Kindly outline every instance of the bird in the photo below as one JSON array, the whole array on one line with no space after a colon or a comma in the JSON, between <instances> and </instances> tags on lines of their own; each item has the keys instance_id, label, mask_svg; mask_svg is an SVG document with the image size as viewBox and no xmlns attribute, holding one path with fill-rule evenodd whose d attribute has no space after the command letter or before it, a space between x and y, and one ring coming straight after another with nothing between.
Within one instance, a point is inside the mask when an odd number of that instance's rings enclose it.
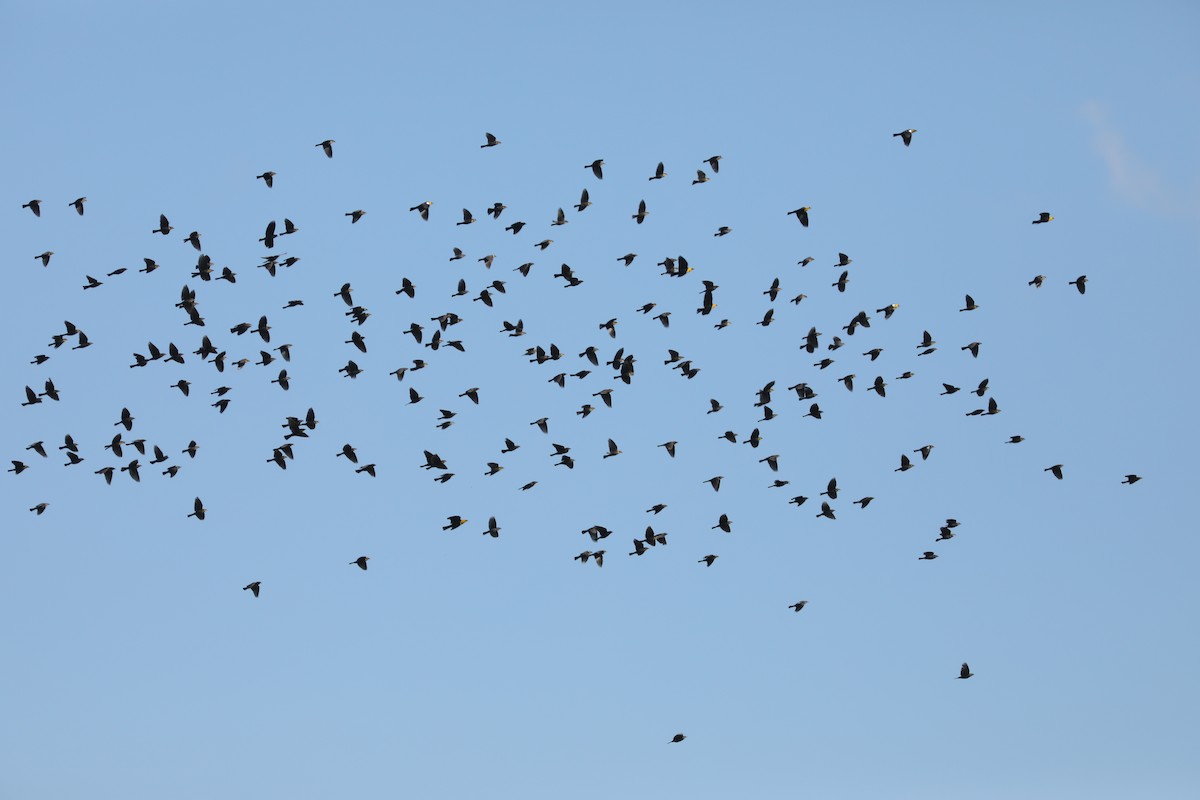
<instances>
[{"instance_id":1,"label":"bird","mask_svg":"<svg viewBox=\"0 0 1200 800\"><path fill-rule=\"evenodd\" d=\"M924 551L922 555L917 560L933 560L937 558L937 554L932 551Z\"/></svg>"},{"instance_id":2,"label":"bird","mask_svg":"<svg viewBox=\"0 0 1200 800\"><path fill-rule=\"evenodd\" d=\"M328 158L333 158L333 148L332 146L336 140L331 139L327 139L314 146L321 147Z\"/></svg>"},{"instance_id":3,"label":"bird","mask_svg":"<svg viewBox=\"0 0 1200 800\"><path fill-rule=\"evenodd\" d=\"M581 212L592 204L589 198L589 192L585 187L581 192L580 202L574 206L577 211Z\"/></svg>"},{"instance_id":4,"label":"bird","mask_svg":"<svg viewBox=\"0 0 1200 800\"><path fill-rule=\"evenodd\" d=\"M261 581L255 581L243 587L243 591L250 590L255 598L259 598L261 587Z\"/></svg>"},{"instance_id":5,"label":"bird","mask_svg":"<svg viewBox=\"0 0 1200 800\"><path fill-rule=\"evenodd\" d=\"M352 224L357 223L367 212L363 210L359 209L345 214L343 215L351 217Z\"/></svg>"},{"instance_id":6,"label":"bird","mask_svg":"<svg viewBox=\"0 0 1200 800\"><path fill-rule=\"evenodd\" d=\"M206 510L200 498L196 497L194 501L194 509L192 513L188 514L188 517L194 517L201 521L205 520Z\"/></svg>"},{"instance_id":7,"label":"bird","mask_svg":"<svg viewBox=\"0 0 1200 800\"><path fill-rule=\"evenodd\" d=\"M35 256L35 260L41 260L43 267L48 267L51 258L54 254L54 251L46 251L41 254L37 256Z\"/></svg>"},{"instance_id":8,"label":"bird","mask_svg":"<svg viewBox=\"0 0 1200 800\"><path fill-rule=\"evenodd\" d=\"M1027 285L1033 286L1036 288L1041 288L1043 284L1047 277L1043 275L1036 275L1032 280L1028 281Z\"/></svg>"},{"instance_id":9,"label":"bird","mask_svg":"<svg viewBox=\"0 0 1200 800\"><path fill-rule=\"evenodd\" d=\"M608 451L603 457L604 459L618 455L622 453L613 439L607 439Z\"/></svg>"},{"instance_id":10,"label":"bird","mask_svg":"<svg viewBox=\"0 0 1200 800\"><path fill-rule=\"evenodd\" d=\"M411 208L408 210L418 212L423 221L429 221L429 214L433 201L425 201Z\"/></svg>"},{"instance_id":11,"label":"bird","mask_svg":"<svg viewBox=\"0 0 1200 800\"><path fill-rule=\"evenodd\" d=\"M724 156L718 155L711 157L703 160L710 165L710 167L714 173L719 173L719 163Z\"/></svg>"},{"instance_id":12,"label":"bird","mask_svg":"<svg viewBox=\"0 0 1200 800\"><path fill-rule=\"evenodd\" d=\"M893 134L893 137L901 137L904 145L908 147L911 143L913 135L917 132L916 129L906 129L908 130Z\"/></svg>"},{"instance_id":13,"label":"bird","mask_svg":"<svg viewBox=\"0 0 1200 800\"><path fill-rule=\"evenodd\" d=\"M471 224L477 221L476 220L468 209L464 208L462 210L462 221L457 223L456 226Z\"/></svg>"},{"instance_id":14,"label":"bird","mask_svg":"<svg viewBox=\"0 0 1200 800\"><path fill-rule=\"evenodd\" d=\"M707 567L711 567L712 565L718 557L717 555L709 554L704 557L696 563L705 563ZM678 734L675 741L682 741L682 734Z\"/></svg>"},{"instance_id":15,"label":"bird","mask_svg":"<svg viewBox=\"0 0 1200 800\"><path fill-rule=\"evenodd\" d=\"M1063 464L1057 464L1050 467L1044 469L1044 471L1051 472L1057 480L1063 480Z\"/></svg>"},{"instance_id":16,"label":"bird","mask_svg":"<svg viewBox=\"0 0 1200 800\"><path fill-rule=\"evenodd\" d=\"M256 176L256 179L260 179L264 180L266 186L269 188L273 188L273 178L275 177L276 173L272 171L267 171L262 174Z\"/></svg>"},{"instance_id":17,"label":"bird","mask_svg":"<svg viewBox=\"0 0 1200 800\"><path fill-rule=\"evenodd\" d=\"M170 231L174 229L169 223L168 219L165 214L160 214L159 228L151 231L151 233L158 233L166 236Z\"/></svg>"},{"instance_id":18,"label":"bird","mask_svg":"<svg viewBox=\"0 0 1200 800\"><path fill-rule=\"evenodd\" d=\"M788 215L794 215L802 226L806 228L809 227L809 216L808 212L812 209L808 205L788 212ZM806 266L806 262L800 262L802 266ZM810 261L808 258L806 261Z\"/></svg>"},{"instance_id":19,"label":"bird","mask_svg":"<svg viewBox=\"0 0 1200 800\"><path fill-rule=\"evenodd\" d=\"M657 166L655 171L655 175L649 178L648 180L660 180L666 176L666 174L663 162L660 161Z\"/></svg>"},{"instance_id":20,"label":"bird","mask_svg":"<svg viewBox=\"0 0 1200 800\"><path fill-rule=\"evenodd\" d=\"M975 302L971 295L967 294L965 297L965 307L959 310L960 312L977 310L978 306Z\"/></svg>"},{"instance_id":21,"label":"bird","mask_svg":"<svg viewBox=\"0 0 1200 800\"><path fill-rule=\"evenodd\" d=\"M931 452L935 445L930 444L921 447L913 451L913 452L921 454L923 460L927 460Z\"/></svg>"},{"instance_id":22,"label":"bird","mask_svg":"<svg viewBox=\"0 0 1200 800\"><path fill-rule=\"evenodd\" d=\"M1040 224L1047 223L1055 219L1053 215L1048 212L1040 212L1038 219L1032 221L1032 224Z\"/></svg>"},{"instance_id":23,"label":"bird","mask_svg":"<svg viewBox=\"0 0 1200 800\"><path fill-rule=\"evenodd\" d=\"M1070 281L1068 285L1074 285L1082 296L1086 291L1087 275L1080 275L1076 280Z\"/></svg>"},{"instance_id":24,"label":"bird","mask_svg":"<svg viewBox=\"0 0 1200 800\"><path fill-rule=\"evenodd\" d=\"M907 455L902 454L900 458L900 467L893 471L898 471L902 472L910 469L914 466L911 461Z\"/></svg>"},{"instance_id":25,"label":"bird","mask_svg":"<svg viewBox=\"0 0 1200 800\"><path fill-rule=\"evenodd\" d=\"M360 556L354 561L348 563L351 565L357 565L361 570L366 571L368 568L368 562L371 558L367 556Z\"/></svg>"},{"instance_id":26,"label":"bird","mask_svg":"<svg viewBox=\"0 0 1200 800\"><path fill-rule=\"evenodd\" d=\"M442 527L442 531L453 530L465 524L468 520L457 515L454 515L447 517L448 524Z\"/></svg>"},{"instance_id":27,"label":"bird","mask_svg":"<svg viewBox=\"0 0 1200 800\"><path fill-rule=\"evenodd\" d=\"M824 517L832 520L836 520L836 518L834 510L827 501L823 501L821 505L821 512L815 516L818 517ZM798 502L797 505L801 505Z\"/></svg>"},{"instance_id":28,"label":"bird","mask_svg":"<svg viewBox=\"0 0 1200 800\"><path fill-rule=\"evenodd\" d=\"M975 674L971 672L967 662L963 662L960 669L960 672L957 679L970 679Z\"/></svg>"},{"instance_id":29,"label":"bird","mask_svg":"<svg viewBox=\"0 0 1200 800\"><path fill-rule=\"evenodd\" d=\"M597 179L603 179L603 173L602 168L605 163L603 159L597 159L590 164L583 167L591 170Z\"/></svg>"},{"instance_id":30,"label":"bird","mask_svg":"<svg viewBox=\"0 0 1200 800\"><path fill-rule=\"evenodd\" d=\"M1125 474L1125 479L1121 481L1122 485L1131 485L1141 480L1143 478L1135 474Z\"/></svg>"},{"instance_id":31,"label":"bird","mask_svg":"<svg viewBox=\"0 0 1200 800\"><path fill-rule=\"evenodd\" d=\"M702 482L708 483L711 485L714 491L719 491L719 490L723 476L714 476L714 477Z\"/></svg>"},{"instance_id":32,"label":"bird","mask_svg":"<svg viewBox=\"0 0 1200 800\"><path fill-rule=\"evenodd\" d=\"M713 530L719 529L726 533L731 533L731 521L728 516L729 515L723 513L720 516L716 525L712 526Z\"/></svg>"},{"instance_id":33,"label":"bird","mask_svg":"<svg viewBox=\"0 0 1200 800\"><path fill-rule=\"evenodd\" d=\"M808 601L806 600L802 600L787 607L793 610L798 613L807 605Z\"/></svg>"},{"instance_id":34,"label":"bird","mask_svg":"<svg viewBox=\"0 0 1200 800\"><path fill-rule=\"evenodd\" d=\"M671 738L671 743L679 743L683 741L687 738L685 734L681 733L677 733ZM708 558L716 558L715 556L711 556Z\"/></svg>"},{"instance_id":35,"label":"bird","mask_svg":"<svg viewBox=\"0 0 1200 800\"><path fill-rule=\"evenodd\" d=\"M41 210L40 205L42 201L34 198L27 203L22 205L22 208L29 208L36 217L41 217Z\"/></svg>"},{"instance_id":36,"label":"bird","mask_svg":"<svg viewBox=\"0 0 1200 800\"><path fill-rule=\"evenodd\" d=\"M1012 444L1020 443L1024 441L1024 437L1017 435L1012 435L1006 443L1014 443Z\"/></svg>"},{"instance_id":37,"label":"bird","mask_svg":"<svg viewBox=\"0 0 1200 800\"><path fill-rule=\"evenodd\" d=\"M633 214L632 218L636 220L639 225L643 223L645 218L648 214L645 201L643 198L639 204L637 213Z\"/></svg>"},{"instance_id":38,"label":"bird","mask_svg":"<svg viewBox=\"0 0 1200 800\"><path fill-rule=\"evenodd\" d=\"M696 170L696 179L692 181L692 185L700 184L705 183L709 181L707 174L702 170Z\"/></svg>"},{"instance_id":39,"label":"bird","mask_svg":"<svg viewBox=\"0 0 1200 800\"><path fill-rule=\"evenodd\" d=\"M79 216L84 216L84 204L88 198L86 197L79 197L67 205L74 207Z\"/></svg>"},{"instance_id":40,"label":"bird","mask_svg":"<svg viewBox=\"0 0 1200 800\"><path fill-rule=\"evenodd\" d=\"M489 535L493 538L498 538L501 530L498 525L496 517L493 516L489 518L488 524L488 528L481 533L484 535Z\"/></svg>"},{"instance_id":41,"label":"bird","mask_svg":"<svg viewBox=\"0 0 1200 800\"><path fill-rule=\"evenodd\" d=\"M486 139L486 143L480 146L481 149L496 146L503 143L490 132L486 132L485 135Z\"/></svg>"}]
</instances>

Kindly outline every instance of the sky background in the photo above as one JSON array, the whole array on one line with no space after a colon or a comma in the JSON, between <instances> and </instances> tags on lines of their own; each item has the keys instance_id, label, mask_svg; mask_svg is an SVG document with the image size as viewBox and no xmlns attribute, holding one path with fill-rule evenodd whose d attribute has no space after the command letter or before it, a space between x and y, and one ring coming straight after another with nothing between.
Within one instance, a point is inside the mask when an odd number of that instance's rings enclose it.
<instances>
[{"instance_id":1,"label":"sky background","mask_svg":"<svg viewBox=\"0 0 1200 800\"><path fill-rule=\"evenodd\" d=\"M65 3L8 4L0 37L3 107L0 242L5 260L0 455L31 469L0 477L0 605L5 645L0 707L0 796L14 798L486 797L1185 798L1196 794L1196 564L1193 315L1200 222L1198 7L1190 3L836 4L571 4ZM93 470L127 463L104 450L123 406L182 471L105 482ZM258 360L259 340L227 331L264 313L293 361L218 372L191 354L205 333L234 359ZM314 407L321 422L283 472L268 461L285 418ZM273 250L303 259L273 279L258 268L264 225L288 216L302 229ZM467 352L421 348L400 331L450 311ZM575 356L590 345L636 355L631 386ZM236 285L190 278L198 253L181 240L193 229ZM595 523L614 530L603 569L575 561ZM179 345L188 363L127 368L148 343ZM354 328L334 294L347 281L372 318ZM48 349L66 319L88 332L90 349ZM53 378L63 401L21 408L24 390ZM670 541L637 559L625 555L649 522ZM440 485L420 466L425 448L443 455L456 477ZM197 290L203 331L174 306L184 283ZM966 417L987 402L965 391L987 377L1002 414ZM827 480L838 477L837 521L814 518ZM785 388L803 380L819 392L820 422ZM379 469L373 480L334 455L348 442ZM691 382L662 364L670 347L701 369ZM695 272L670 280L654 262L683 253ZM773 421L760 423L755 391L774 379ZM720 284L712 316L696 315L703 279ZM491 310L470 299L495 278L508 283ZM524 349L556 343L564 359L529 365ZM854 258L846 293L832 289L839 251ZM931 459L898 474L899 456L929 443ZM634 310L647 301L673 313L669 330ZM58 447L69 432L86 461L67 469ZM553 466L551 442L570 445L576 469ZM865 308L873 323L850 338L838 329ZM759 449L718 439L759 426ZM585 282L573 289L550 277L566 262ZM417 357L430 365L398 382L387 374ZM947 516L962 521L952 542L932 543ZM818 354L797 349L811 325L823 333ZM916 357L923 330L939 341L936 354ZM232 387L225 415L210 406L220 385ZM336 372L352 357L366 372L352 382ZM355 329L368 339L366 356L343 343ZM528 335L505 338L500 323L520 319ZM269 382L283 365L294 380L288 393ZM186 518L197 495L210 510L204 522ZM415 300L394 295L404 276L418 286ZM877 374L889 382L886 399L866 391ZM808 230L785 213L812 205ZM440 531L451 513L470 519L459 531ZM509 206L497 223L482 213L496 200ZM441 408L458 412L450 429L435 428ZM629 218L644 198L651 214L640 227ZM549 378L587 368L560 390ZM433 200L428 223L407 209ZM177 230L152 236L161 212ZM612 410L591 394L614 386ZM909 149L890 134L916 127ZM603 182L582 167L604 158ZM332 161L312 145L335 138ZM496 515L500 539L479 535ZM586 186L594 206L571 209ZM778 475L757 460L779 453ZM478 407L456 396L479 386ZM480 221L455 227L464 206ZM733 533L710 530L727 512ZM610 436L624 453L603 460ZM48 460L24 448L45 440ZM273 190L253 176L276 170ZM20 207L41 198L41 219ZM1067 282L1088 275L1085 297ZM615 340L597 328L617 317ZM958 348L982 341L978 360Z\"/></svg>"}]
</instances>

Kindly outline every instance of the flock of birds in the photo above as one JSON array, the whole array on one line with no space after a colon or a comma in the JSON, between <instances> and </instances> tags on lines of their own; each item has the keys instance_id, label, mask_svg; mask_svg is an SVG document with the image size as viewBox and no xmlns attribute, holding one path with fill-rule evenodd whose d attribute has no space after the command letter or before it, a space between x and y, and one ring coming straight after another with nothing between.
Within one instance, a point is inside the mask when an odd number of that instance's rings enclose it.
<instances>
[{"instance_id":1,"label":"flock of birds","mask_svg":"<svg viewBox=\"0 0 1200 800\"><path fill-rule=\"evenodd\" d=\"M135 353L130 368L142 368L155 361L185 365L192 354L220 375L228 368L291 362L291 344L259 350L259 359L227 355L241 337L257 336L263 348L270 347L273 327L265 313L255 323L241 322L228 329L237 340L220 341L224 334L209 334L197 291L185 283L176 302L183 326L200 328L196 349L148 344L146 353ZM139 482L143 466L165 466L161 474L174 479L181 469L162 448L141 438L131 438L136 417L124 407L113 424L118 430L103 447L116 459L124 459L126 447L137 452L127 463L103 466L93 471L111 485L118 471ZM595 344L578 354L582 368L553 375L548 381L565 388L569 377L582 382L596 369L607 368L613 380L628 386L635 379L637 358L621 348L605 361ZM414 322L403 332L432 353L444 348L465 351L466 343L452 337L452 328L463 320L457 313L445 313L431 319L432 326ZM283 440L265 461L285 471L295 456L293 439L306 439L319 427L316 412L310 407L305 414L282 419ZM301 260L272 252L279 240L301 230L287 217L280 226L271 220L258 241L265 251L258 266L273 277ZM201 232L193 230L181 239L199 254L190 276L204 283L216 280L237 284L238 276L229 266L218 270L204 251ZM369 350L360 330L372 313L356 302L350 282L331 293L346 306L345 315L356 325L345 342L362 355ZM900 307L894 304L869 312L860 310L840 331L847 337L892 317ZM73 351L93 346L86 332L69 321L49 339L52 352L70 344ZM49 378L24 387L22 407L60 401L58 386ZM805 417L820 420L824 413L814 388L805 381L786 387L806 409ZM643 535L633 539L629 556L639 557L667 543L667 534L647 525ZM820 493L818 518L837 520L838 481L833 477ZM771 406L778 390L773 380L755 391L754 406L766 424L776 416ZM967 416L993 416L1002 412L985 379L968 391L986 402ZM555 344L531 346L525 353L530 363L541 366L568 358ZM426 448L421 468L437 473L434 480L444 483L455 477L444 457ZM491 309L500 295L509 295L509 282L495 278L471 299ZM690 380L700 371L693 361L672 348L663 363ZM935 445L927 444L900 456L896 472L906 472L931 457ZM347 442L335 455L346 459L358 473L376 477L377 463L359 463L358 449ZM668 279L683 279L693 271L684 255L658 261ZM692 185L710 183L720 174L722 155L705 159L706 169L696 169ZM703 279L698 315L712 314L720 285ZM59 447L69 468L84 462L80 444L68 433ZM848 287L852 258L840 252L835 266L843 271L831 287L844 294ZM765 327L773 324L780 283L778 278L762 293L773 303L756 325ZM757 426L747 437L728 430L720 438L757 449L763 437ZM573 268L563 263L553 277L569 289L585 283ZM573 469L576 457L569 446L555 443L553 465ZM799 345L815 358L825 335L811 327ZM603 568L608 549L585 549L572 558ZM232 402L230 386L213 388L213 407L223 414ZM86 274L83 290L93 290L128 271L121 267L98 278ZM429 366L420 358L389 373L399 381ZM917 357L932 355L939 347L928 330L916 345ZM592 391L591 398L611 409L618 386ZM614 532L596 524L581 532L597 545ZM938 543L953 539L960 522L949 518L939 529ZM867 382L867 391L886 398L888 383L881 374ZM515 338L527 334L521 321L504 321L500 332ZM787 211L805 229L811 224L811 205ZM395 295L414 299L418 290L414 281L404 276ZM582 166L596 181L605 178L603 158ZM848 344L840 334L824 338L825 353L832 353ZM338 373L353 380L365 370L350 358ZM428 222L434 202L425 200L408 209ZM642 199L630 217L641 226L652 213ZM151 233L167 236L176 229L164 213ZM202 522L209 512L198 495L188 516ZM478 407L484 390L471 386L458 395ZM618 318L598 324L601 335L617 338ZM454 424L456 411L442 409L436 426L444 429ZM49 458L46 442L39 439L25 449L41 458ZM288 391L290 376L285 365L270 382ZM779 472L780 453L758 459L774 474ZM623 450L611 437L601 459L619 457ZM581 215L592 203L585 187L573 209ZM481 534L498 538L502 529L493 515ZM508 206L498 201L485 211L497 223ZM25 461L13 458L8 472L19 475L32 467ZM465 278L455 281L455 298L472 295ZM193 381L180 377L172 387L190 397ZM442 530L453 531L469 521L451 514ZM88 197L80 197L65 205L82 217ZM712 529L729 533L734 523L723 513ZM21 206L41 218L43 201L34 198ZM330 160L335 156L333 138L316 144ZM855 391L856 373L837 378L846 391ZM909 148L917 130L910 129L893 134ZM568 216L560 207L550 223L551 229L568 223ZM465 207L456 226L476 224L478 219ZM515 237L527 223L516 219L502 229ZM255 177L272 189L277 173L267 170ZM543 417L528 423L545 435L549 430L549 418ZM264 583L256 579L242 587L258 598ZM493 476L505 468L499 461L486 461L486 475ZM1068 283L1084 295L1088 276L1081 275ZM670 441L659 444L673 460L681 443ZM882 346L861 353L869 365L881 356ZM647 179L654 181L668 178L662 161ZM980 356L980 341L961 346L973 359ZM357 225L368 212L357 208L344 215ZM835 362L827 354L812 364L821 372ZM365 554L348 563L366 572L370 558ZM967 294L960 312L973 312L980 306ZM426 400L414 387L407 390L409 405ZM527 261L513 270L526 279L535 265ZM1044 468L1057 479L1064 479L1063 463ZM181 453L195 459L200 445L192 440ZM669 330L670 311L663 311L652 318ZM575 413L583 419L597 407L589 400ZM148 257L139 272L149 274L161 266ZM710 552L696 562L712 568L719 556ZM1048 224L1055 219L1049 212L1040 212L1032 224ZM55 252L48 250L34 257L48 268ZM494 148L503 143L489 132L481 148ZM615 259L628 267L640 256L629 252ZM717 475L704 482L719 493L723 476ZM658 306L652 301L635 310L648 317ZM964 389L944 382L942 395L954 395ZM533 245L541 253L555 243L548 237ZM450 262L467 258L461 248L451 248ZM852 503L865 510L874 498L865 495ZM810 499L798 493L787 501L801 507ZM707 414L719 413L725 406L712 398ZM501 456L521 447L507 437ZM30 363L43 366L52 356L41 352ZM487 254L477 260L491 270L496 256ZM1048 278L1037 274L1028 284L1040 289ZM41 501L28 509L41 516L49 504ZM967 664L962 663L958 679L974 677ZM646 511L656 516L668 507L660 502ZM917 557L930 562L939 556L929 549ZM800 600L787 607L799 613L809 601ZM788 487L789 480L775 478L770 488ZM1129 473L1121 483L1135 484L1141 476ZM724 237L733 229L722 225L713 235ZM713 325L719 331L732 323L724 318ZM519 486L522 492L535 488L536 479ZM798 306L807 296L801 293L789 301ZM289 301L284 309L305 305L298 299ZM1007 443L1020 444L1025 438L1013 434ZM809 257L797 262L803 269L815 260ZM670 739L677 744L686 738L681 732ZM906 380L914 374L906 371L895 380Z\"/></svg>"}]
</instances>

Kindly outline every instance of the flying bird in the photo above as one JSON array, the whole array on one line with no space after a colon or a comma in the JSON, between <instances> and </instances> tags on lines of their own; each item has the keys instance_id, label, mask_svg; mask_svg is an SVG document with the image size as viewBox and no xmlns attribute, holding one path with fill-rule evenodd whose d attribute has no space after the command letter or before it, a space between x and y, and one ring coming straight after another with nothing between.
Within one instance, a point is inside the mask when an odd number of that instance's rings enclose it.
<instances>
[{"instance_id":1,"label":"flying bird","mask_svg":"<svg viewBox=\"0 0 1200 800\"><path fill-rule=\"evenodd\" d=\"M901 137L904 145L908 147L911 143L913 135L917 132L916 129L906 129L908 130L893 134L893 137Z\"/></svg>"}]
</instances>

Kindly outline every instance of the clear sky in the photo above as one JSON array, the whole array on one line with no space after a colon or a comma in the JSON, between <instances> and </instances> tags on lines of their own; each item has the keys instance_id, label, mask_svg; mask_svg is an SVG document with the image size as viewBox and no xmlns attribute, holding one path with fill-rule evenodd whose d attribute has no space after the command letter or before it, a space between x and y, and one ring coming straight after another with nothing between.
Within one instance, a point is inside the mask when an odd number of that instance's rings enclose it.
<instances>
[{"instance_id":1,"label":"clear sky","mask_svg":"<svg viewBox=\"0 0 1200 800\"><path fill-rule=\"evenodd\" d=\"M0 41L4 110L0 229L5 268L0 456L30 469L0 476L0 603L5 643L0 708L0 797L9 798L831 798L1186 798L1196 793L1197 627L1193 317L1200 214L1198 7L1191 3L802 3L412 3L8 3ZM126 437L161 446L171 460L106 484L96 470L129 463L105 450L124 406L137 418ZM269 461L286 419L314 408L320 421L283 471ZM422 347L401 331L450 311L466 352ZM190 277L199 254L182 239L195 229L215 267L236 271L236 285ZM150 343L179 346L187 363L129 368ZM193 354L205 333L228 356L224 374ZM49 347L67 320L86 332L91 348ZM336 293L346 281L371 318L355 327ZM618 347L637 359L628 387L604 364ZM270 251L257 241L269 220L300 227ZM185 283L196 291L203 330L174 306ZM256 266L268 251L301 258L273 279ZM816 518L829 478L838 478L837 520ZM271 344L228 330L268 315ZM440 453L455 477L435 484L421 451ZM256 367L260 349L291 343L293 360ZM818 392L819 422L788 388L802 381ZM669 544L627 557L649 523ZM682 254L695 271L675 280L654 263ZM531 365L524 350L554 343L563 360ZM664 363L671 348L700 370L690 381ZM472 300L493 279L507 282L492 309ZM698 315L703 279L718 283L712 315ZM765 422L755 392L772 380L774 419ZM21 407L52 378L62 400ZM839 252L853 258L845 293L835 290ZM64 435L73 435L84 463L65 468ZM555 465L551 442L570 446L575 469ZM335 455L349 442L375 479ZM872 325L849 336L841 328L864 309ZM584 281L572 289L552 275L565 263ZM953 540L933 543L945 518L959 519ZM595 524L614 531L598 545L579 532ZM811 326L821 333L817 354L799 349ZM505 337L501 323L521 319L527 336ZM572 558L604 547L603 568ZM352 358L365 370L353 381L337 373ZM293 380L289 392L270 382L284 366ZM807 230L786 212L811 205ZM994 397L1002 413L967 417ZM408 209L431 199L428 223ZM399 382L388 372L426 360ZM924 330L938 350L919 357ZM176 230L151 234L163 213ZM911 148L891 134L915 127ZM601 367L577 357L597 346ZM416 299L394 294L407 276ZM603 181L584 167L603 158Z\"/></svg>"}]
</instances>

